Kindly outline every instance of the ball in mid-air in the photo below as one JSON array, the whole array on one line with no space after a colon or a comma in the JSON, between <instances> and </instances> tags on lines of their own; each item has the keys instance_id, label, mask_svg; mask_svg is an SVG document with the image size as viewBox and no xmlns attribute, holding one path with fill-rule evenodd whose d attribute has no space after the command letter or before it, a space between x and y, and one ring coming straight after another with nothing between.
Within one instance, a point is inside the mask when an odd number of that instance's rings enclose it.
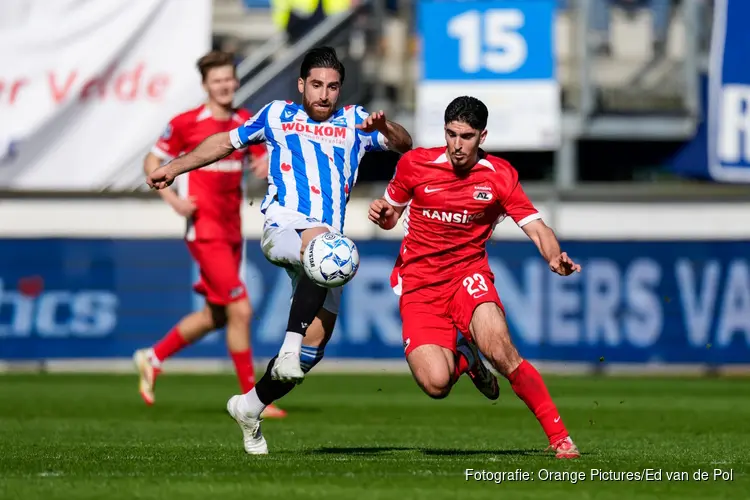
<instances>
[{"instance_id":1,"label":"ball in mid-air","mask_svg":"<svg viewBox=\"0 0 750 500\"><path fill-rule=\"evenodd\" d=\"M314 237L309 243L305 251L303 259L303 267L306 274L310 279L322 287L331 288L342 286L350 281L355 275L359 266L359 255L355 244L351 239L339 233L327 232Z\"/></svg>"}]
</instances>

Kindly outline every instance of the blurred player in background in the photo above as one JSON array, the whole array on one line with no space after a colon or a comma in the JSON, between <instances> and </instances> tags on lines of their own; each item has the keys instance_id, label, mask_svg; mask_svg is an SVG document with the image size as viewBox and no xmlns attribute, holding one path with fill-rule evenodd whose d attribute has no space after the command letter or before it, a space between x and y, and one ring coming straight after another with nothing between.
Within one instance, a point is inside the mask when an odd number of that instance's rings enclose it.
<instances>
[{"instance_id":1,"label":"blurred player in background","mask_svg":"<svg viewBox=\"0 0 750 500\"><path fill-rule=\"evenodd\" d=\"M252 310L245 286L240 277L243 249L243 238L241 228L241 205L243 198L243 176L249 161L252 172L259 178L267 177L266 151L262 145L237 150L200 171L194 172L182 178L177 191L166 189L159 192L162 198L180 215L186 218L186 240L188 248L200 271L200 278L193 289L205 297L205 305L202 310L187 315L153 347L136 351L134 357L140 376L140 394L149 406L155 402L154 384L165 360L214 330L226 327L226 340L243 393L251 390L255 383L250 334ZM233 130L251 118L249 111L233 108L233 101L238 84L232 54L213 50L198 60L198 65L207 99L205 103L172 119L163 134L144 161L144 169L147 175L160 167L163 161L169 161L194 149L210 135ZM263 416L270 417L284 417L286 412L270 405Z\"/></svg>"},{"instance_id":2,"label":"blurred player in background","mask_svg":"<svg viewBox=\"0 0 750 500\"><path fill-rule=\"evenodd\" d=\"M359 163L366 151L391 149L403 153L411 148L411 137L403 127L386 119L383 112L368 113L360 106L346 106L337 110L339 96L346 71L331 47L320 47L307 52L301 65L298 87L303 99L302 105L287 101L275 101L268 104L255 116L234 130L214 135L192 152L151 173L147 182L158 190L169 186L177 176L213 162L251 144L265 143L270 153L269 189L261 207L265 217L262 250L269 261L288 270L293 281L294 291L285 340L277 356L269 364L266 373L251 392L230 399L226 408L243 430L245 451L252 454L267 454L267 444L260 431L260 416L266 406L289 393L322 358L325 346L334 329L342 288L325 289L309 279L302 270L301 258L309 242L320 233L343 230L346 205L357 178Z\"/></svg>"},{"instance_id":3,"label":"blurred player in background","mask_svg":"<svg viewBox=\"0 0 750 500\"><path fill-rule=\"evenodd\" d=\"M477 388L490 400L500 397L497 380L481 361L477 348L510 383L512 388L539 420L558 458L576 458L580 453L569 435L538 371L520 356L512 342L487 256L486 244L498 222L509 215L535 244L553 272L565 276L581 270L561 249L554 232L546 225L520 185L517 172L508 162L485 153L479 148L486 136L488 110L482 102L472 97L458 97L447 107L444 118L447 147L413 149L402 157L382 199L371 203L369 218L384 229L392 229L405 211L405 235L390 283L400 298L405 356L416 381L425 393L436 399L445 398L461 374L467 373ZM457 344L457 330L464 334Z\"/></svg>"}]
</instances>

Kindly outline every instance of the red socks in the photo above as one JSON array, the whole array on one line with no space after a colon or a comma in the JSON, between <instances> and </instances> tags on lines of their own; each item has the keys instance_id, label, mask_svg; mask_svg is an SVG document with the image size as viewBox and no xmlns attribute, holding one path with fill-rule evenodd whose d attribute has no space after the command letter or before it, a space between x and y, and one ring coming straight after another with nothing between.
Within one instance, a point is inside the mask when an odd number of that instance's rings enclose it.
<instances>
[{"instance_id":1,"label":"red socks","mask_svg":"<svg viewBox=\"0 0 750 500\"><path fill-rule=\"evenodd\" d=\"M166 334L153 348L154 356L161 362L175 354L188 345L188 344L182 337L177 326L176 326Z\"/></svg>"},{"instance_id":2,"label":"red socks","mask_svg":"<svg viewBox=\"0 0 750 500\"><path fill-rule=\"evenodd\" d=\"M251 390L255 384L255 377L252 359L252 353L250 349L242 351L230 353L243 394ZM172 356L188 345L181 335L177 326L174 326L153 348L154 356L161 362Z\"/></svg>"},{"instance_id":3,"label":"red socks","mask_svg":"<svg viewBox=\"0 0 750 500\"><path fill-rule=\"evenodd\" d=\"M255 386L255 377L251 349L230 353L240 385L243 394L248 392ZM161 362L174 355L188 345L181 335L177 326L174 326L153 348L154 356Z\"/></svg>"},{"instance_id":4,"label":"red socks","mask_svg":"<svg viewBox=\"0 0 750 500\"><path fill-rule=\"evenodd\" d=\"M255 378L251 350L243 350L245 351L232 352L230 353L242 392L244 394L250 391L255 385Z\"/></svg>"},{"instance_id":5,"label":"red socks","mask_svg":"<svg viewBox=\"0 0 750 500\"><path fill-rule=\"evenodd\" d=\"M456 356L456 359L454 365L454 373L453 382L455 383L463 373L465 373L469 370L470 366L468 360L464 355L459 352Z\"/></svg>"},{"instance_id":6,"label":"red socks","mask_svg":"<svg viewBox=\"0 0 750 500\"><path fill-rule=\"evenodd\" d=\"M534 414L541 425L551 444L568 436L568 433L552 400L540 374L531 364L524 359L519 367L507 376L514 392L528 407Z\"/></svg>"}]
</instances>

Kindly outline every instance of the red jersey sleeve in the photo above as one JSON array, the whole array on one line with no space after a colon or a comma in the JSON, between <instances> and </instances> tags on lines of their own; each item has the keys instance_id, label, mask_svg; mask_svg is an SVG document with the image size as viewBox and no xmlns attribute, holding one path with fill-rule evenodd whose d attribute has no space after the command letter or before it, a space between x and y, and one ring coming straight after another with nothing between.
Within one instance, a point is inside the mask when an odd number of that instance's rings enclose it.
<instances>
[{"instance_id":1,"label":"red jersey sleeve","mask_svg":"<svg viewBox=\"0 0 750 500\"><path fill-rule=\"evenodd\" d=\"M182 153L185 145L182 138L180 122L177 118L173 118L168 124L161 136L151 150L152 153L161 159L167 161L174 159Z\"/></svg>"},{"instance_id":2,"label":"red jersey sleeve","mask_svg":"<svg viewBox=\"0 0 750 500\"><path fill-rule=\"evenodd\" d=\"M508 165L508 175L507 184L505 188L503 206L506 215L513 219L520 228L535 220L542 219L541 215L534 206L525 193L518 178L518 173L512 166Z\"/></svg>"},{"instance_id":3,"label":"red jersey sleeve","mask_svg":"<svg viewBox=\"0 0 750 500\"><path fill-rule=\"evenodd\" d=\"M402 156L397 164L395 172L393 177L389 183L384 194L384 199L393 206L398 207L402 207L407 205L413 196L412 170L411 151Z\"/></svg>"},{"instance_id":4,"label":"red jersey sleeve","mask_svg":"<svg viewBox=\"0 0 750 500\"><path fill-rule=\"evenodd\" d=\"M265 157L267 153L265 145L260 144L256 144L258 145L253 145L249 146L249 153L252 158L259 159Z\"/></svg>"}]
</instances>

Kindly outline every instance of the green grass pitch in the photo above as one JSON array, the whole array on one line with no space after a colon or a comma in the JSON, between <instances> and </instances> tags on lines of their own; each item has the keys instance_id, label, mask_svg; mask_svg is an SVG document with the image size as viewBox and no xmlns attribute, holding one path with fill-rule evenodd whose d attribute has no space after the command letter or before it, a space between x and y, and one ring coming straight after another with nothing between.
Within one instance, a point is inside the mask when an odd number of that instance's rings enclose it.
<instances>
[{"instance_id":1,"label":"green grass pitch","mask_svg":"<svg viewBox=\"0 0 750 500\"><path fill-rule=\"evenodd\" d=\"M565 422L584 455L578 461L561 461L543 452L547 443L537 422L504 381L498 402L487 401L463 378L446 400L433 401L422 394L407 375L312 375L280 404L291 413L287 420L263 422L271 455L251 458L243 453L240 430L225 412L226 401L237 388L232 375L193 376L165 374L157 383L157 404L149 409L138 398L135 375L0 375L0 498L5 499L230 499L442 499L471 498L532 499L591 498L687 499L750 498L750 381L741 379L545 377ZM501 481L466 479L467 468L496 478L498 473L516 473L527 480ZM651 468L650 480L627 480L624 473L641 473ZM620 475L605 481L592 476L592 469ZM686 482L667 476L672 473L688 473ZM569 478L574 473L584 478L574 483ZM720 469L724 475L714 478L714 469Z\"/></svg>"}]
</instances>

